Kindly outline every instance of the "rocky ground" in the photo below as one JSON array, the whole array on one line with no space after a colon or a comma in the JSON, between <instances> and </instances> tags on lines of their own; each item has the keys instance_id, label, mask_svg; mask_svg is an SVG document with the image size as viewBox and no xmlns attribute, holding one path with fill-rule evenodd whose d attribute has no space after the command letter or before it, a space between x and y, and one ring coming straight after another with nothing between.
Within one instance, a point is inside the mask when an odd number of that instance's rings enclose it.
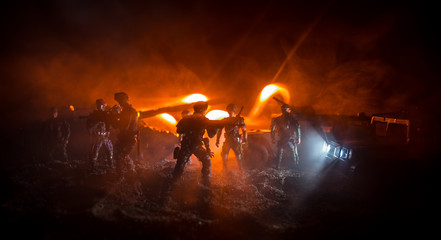
<instances>
[{"instance_id":1,"label":"rocky ground","mask_svg":"<svg viewBox=\"0 0 441 240\"><path fill-rule=\"evenodd\" d=\"M427 161L430 155L414 157L407 155L379 157L358 165L352 172L339 161L325 161L321 168L312 167L318 164L304 162L299 170L276 170L272 168L246 169L240 174L232 160L229 171L222 171L218 158L213 159L213 175L211 187L207 188L200 184L200 164L195 158L186 168L182 179L170 191L170 181L175 161L171 157L152 162L138 161L137 174L123 178L115 172L107 171L91 174L87 162L82 159L74 159L69 164L37 160L25 154L5 154L2 161L1 184L2 193L1 202L2 229L15 238L30 237L37 239L134 239L140 238L169 239L285 239L296 237L311 239L318 239L334 237L355 238L363 236L375 237L379 234L391 236L405 236L411 233L423 237L434 232L435 223L430 218L439 216L435 213L438 199L435 194L438 164L433 161Z\"/></svg>"}]
</instances>

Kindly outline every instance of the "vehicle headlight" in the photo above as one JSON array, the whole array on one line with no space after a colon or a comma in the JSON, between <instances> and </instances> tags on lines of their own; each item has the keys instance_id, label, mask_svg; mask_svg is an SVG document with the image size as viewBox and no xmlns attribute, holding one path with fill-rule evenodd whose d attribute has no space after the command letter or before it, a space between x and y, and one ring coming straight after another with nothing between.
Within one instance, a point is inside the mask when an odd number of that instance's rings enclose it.
<instances>
[{"instance_id":1,"label":"vehicle headlight","mask_svg":"<svg viewBox=\"0 0 441 240\"><path fill-rule=\"evenodd\" d=\"M322 152L328 153L331 147L330 144L329 144L325 141L324 141L322 150L324 151Z\"/></svg>"}]
</instances>

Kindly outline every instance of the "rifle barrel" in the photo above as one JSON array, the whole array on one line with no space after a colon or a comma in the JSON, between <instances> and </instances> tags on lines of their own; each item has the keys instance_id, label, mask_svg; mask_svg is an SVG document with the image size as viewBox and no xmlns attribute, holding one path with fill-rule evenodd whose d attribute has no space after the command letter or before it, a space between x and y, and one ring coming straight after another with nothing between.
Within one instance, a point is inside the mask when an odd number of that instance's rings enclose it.
<instances>
[{"instance_id":1,"label":"rifle barrel","mask_svg":"<svg viewBox=\"0 0 441 240\"><path fill-rule=\"evenodd\" d=\"M242 106L238 114L237 113L237 117L240 117L242 111L244 107L245 106Z\"/></svg>"}]
</instances>

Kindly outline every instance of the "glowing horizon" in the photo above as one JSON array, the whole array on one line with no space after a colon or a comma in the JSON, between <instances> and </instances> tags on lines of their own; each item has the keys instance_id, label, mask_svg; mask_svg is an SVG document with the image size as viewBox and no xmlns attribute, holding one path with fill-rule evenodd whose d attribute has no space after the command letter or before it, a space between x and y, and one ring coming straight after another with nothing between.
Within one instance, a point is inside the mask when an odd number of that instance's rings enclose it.
<instances>
[{"instance_id":1,"label":"glowing horizon","mask_svg":"<svg viewBox=\"0 0 441 240\"><path fill-rule=\"evenodd\" d=\"M177 120L174 117L167 113L163 113L159 115L160 117L160 118L173 125L176 125L177 124Z\"/></svg>"},{"instance_id":2,"label":"glowing horizon","mask_svg":"<svg viewBox=\"0 0 441 240\"><path fill-rule=\"evenodd\" d=\"M211 120L216 120L224 118L229 116L228 112L221 110L212 110L206 114L206 117Z\"/></svg>"},{"instance_id":3,"label":"glowing horizon","mask_svg":"<svg viewBox=\"0 0 441 240\"><path fill-rule=\"evenodd\" d=\"M193 94L189 95L182 100L182 102L187 103L192 103L200 101L207 101L208 99L205 95L197 93L195 94Z\"/></svg>"}]
</instances>

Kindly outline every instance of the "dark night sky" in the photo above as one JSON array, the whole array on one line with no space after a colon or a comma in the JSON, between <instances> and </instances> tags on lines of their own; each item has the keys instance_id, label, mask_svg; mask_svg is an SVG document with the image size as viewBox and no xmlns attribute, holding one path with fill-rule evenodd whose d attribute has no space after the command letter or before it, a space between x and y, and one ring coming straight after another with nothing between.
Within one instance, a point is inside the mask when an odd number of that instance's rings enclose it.
<instances>
[{"instance_id":1,"label":"dark night sky","mask_svg":"<svg viewBox=\"0 0 441 240\"><path fill-rule=\"evenodd\" d=\"M419 2L345 1L117 1L18 1L1 8L2 35L1 48L2 109L11 120L43 118L49 107L70 104L80 107L88 107L99 97L105 98L110 106L114 104L112 97L114 92L127 91L135 108L153 107L160 101L197 92L203 93L212 98L220 98L250 107L264 86L270 83L293 47L298 47L274 82L285 84L291 93L291 103L298 106L311 105L319 112L352 114L363 111L369 113L392 111L423 105L429 108L431 102L438 101L439 79L439 27L435 5Z\"/></svg>"}]
</instances>

